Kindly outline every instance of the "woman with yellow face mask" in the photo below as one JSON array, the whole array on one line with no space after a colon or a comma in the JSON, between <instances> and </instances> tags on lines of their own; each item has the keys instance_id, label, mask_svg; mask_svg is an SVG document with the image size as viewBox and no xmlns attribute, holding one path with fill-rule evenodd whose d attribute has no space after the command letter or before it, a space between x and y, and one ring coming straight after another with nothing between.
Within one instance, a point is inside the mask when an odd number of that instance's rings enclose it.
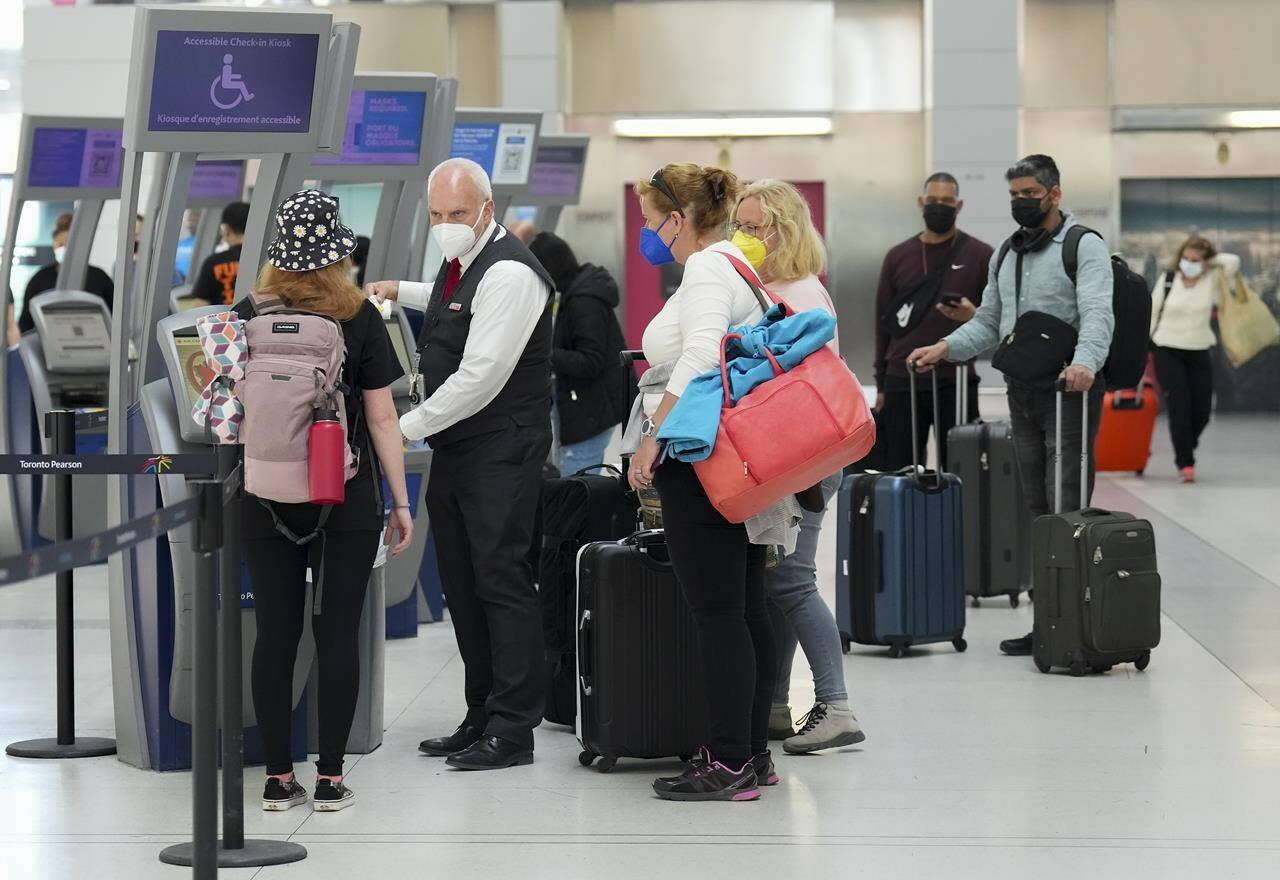
<instances>
[{"instance_id":1,"label":"woman with yellow face mask","mask_svg":"<svg viewBox=\"0 0 1280 880\"><path fill-rule=\"evenodd\" d=\"M835 619L818 592L816 580L816 555L823 514L805 511L795 551L766 574L766 591L777 644L778 666L770 724L770 739L784 739L783 750L791 754L803 754L860 742L866 739L849 705L844 675L841 639ZM780 180L756 180L741 191L732 216L733 241L760 274L767 287L797 312L821 307L835 315L834 303L819 278L825 263L825 245L814 227L808 203L793 186ZM802 645L814 678L816 703L795 729L789 704L789 682L797 643ZM837 492L842 475L834 474L821 483L824 503ZM838 331L830 346L838 353Z\"/></svg>"}]
</instances>

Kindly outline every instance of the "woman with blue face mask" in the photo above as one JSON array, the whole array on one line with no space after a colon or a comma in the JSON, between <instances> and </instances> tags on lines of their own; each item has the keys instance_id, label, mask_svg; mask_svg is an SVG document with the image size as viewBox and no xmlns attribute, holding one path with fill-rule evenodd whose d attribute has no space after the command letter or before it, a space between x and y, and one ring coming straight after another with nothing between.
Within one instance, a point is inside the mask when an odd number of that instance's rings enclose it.
<instances>
[{"instance_id":1,"label":"woman with blue face mask","mask_svg":"<svg viewBox=\"0 0 1280 880\"><path fill-rule=\"evenodd\" d=\"M745 253L725 239L739 187L736 176L723 169L682 163L666 165L634 188L645 220L639 245L642 256L654 266L674 261L684 265L683 282L643 332L643 350L652 369L669 368L671 374L662 392L645 394L642 438L627 479L637 491L653 486L660 494L668 553L693 615L700 646L711 737L681 775L655 780L653 788L662 799L744 801L759 798L759 786L778 782L768 750L768 723L776 664L773 633L765 601L765 546L750 543L745 526L728 522L711 504L691 464L670 459L660 463L656 432L693 378L719 367L721 339L730 327L755 322L763 315L755 294L739 275L728 257L747 262Z\"/></svg>"},{"instance_id":2,"label":"woman with blue face mask","mask_svg":"<svg viewBox=\"0 0 1280 880\"><path fill-rule=\"evenodd\" d=\"M1210 420L1212 409L1213 379L1211 349L1217 342L1211 323L1212 313L1224 281L1232 281L1239 270L1240 260L1236 255L1217 252L1209 239L1193 235L1180 247L1173 265L1156 284L1153 293L1151 336L1157 378L1163 391L1180 482L1195 482L1195 452L1200 436Z\"/></svg>"}]
</instances>

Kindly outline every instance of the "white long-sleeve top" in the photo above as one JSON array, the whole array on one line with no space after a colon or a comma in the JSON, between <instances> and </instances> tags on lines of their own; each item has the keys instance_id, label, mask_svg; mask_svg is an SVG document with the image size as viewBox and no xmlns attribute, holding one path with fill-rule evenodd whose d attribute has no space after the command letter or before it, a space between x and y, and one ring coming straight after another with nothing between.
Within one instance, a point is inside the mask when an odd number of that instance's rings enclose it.
<instances>
[{"instance_id":1,"label":"white long-sleeve top","mask_svg":"<svg viewBox=\"0 0 1280 880\"><path fill-rule=\"evenodd\" d=\"M683 279L679 287L645 329L642 344L646 359L651 366L674 364L665 391L679 397L695 377L719 367L721 340L729 327L758 321L763 312L753 292L723 253L731 254L746 263L746 258L739 249L727 241L720 241L689 257L684 268ZM646 413L652 414L661 403L662 393L645 394L643 405Z\"/></svg>"},{"instance_id":2,"label":"white long-sleeve top","mask_svg":"<svg viewBox=\"0 0 1280 880\"><path fill-rule=\"evenodd\" d=\"M549 294L543 282L527 265L505 259L492 265L480 281L471 305L472 320L459 367L432 395L400 418L400 430L408 440L418 440L438 433L475 414L492 402L509 380L543 312ZM435 284L402 281L399 286L398 302L405 307L426 310ZM471 250L459 257L463 277L493 235L497 224L491 221ZM498 239L506 235L505 229L498 229Z\"/></svg>"},{"instance_id":3,"label":"white long-sleeve top","mask_svg":"<svg viewBox=\"0 0 1280 880\"><path fill-rule=\"evenodd\" d=\"M1213 309L1218 300L1223 282L1233 284L1240 265L1240 258L1235 254L1219 253L1209 263L1206 270L1193 286L1187 286L1181 273L1176 271L1166 296L1164 275L1157 279L1152 295L1151 339L1156 346L1185 350L1207 350L1217 343L1210 322Z\"/></svg>"}]
</instances>

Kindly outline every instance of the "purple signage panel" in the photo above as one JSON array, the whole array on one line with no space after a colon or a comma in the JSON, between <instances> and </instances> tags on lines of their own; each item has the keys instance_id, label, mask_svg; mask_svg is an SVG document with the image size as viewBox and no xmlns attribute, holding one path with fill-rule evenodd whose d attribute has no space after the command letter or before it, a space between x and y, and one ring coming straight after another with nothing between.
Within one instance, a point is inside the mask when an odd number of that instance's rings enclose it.
<instances>
[{"instance_id":1,"label":"purple signage panel","mask_svg":"<svg viewBox=\"0 0 1280 880\"><path fill-rule=\"evenodd\" d=\"M118 189L120 185L123 159L122 130L38 127L33 132L27 186L32 187L49 187Z\"/></svg>"},{"instance_id":2,"label":"purple signage panel","mask_svg":"<svg viewBox=\"0 0 1280 880\"><path fill-rule=\"evenodd\" d=\"M247 132L304 133L310 129L319 37L315 34L289 34L161 30L157 35L147 129L156 132Z\"/></svg>"},{"instance_id":3,"label":"purple signage panel","mask_svg":"<svg viewBox=\"0 0 1280 880\"><path fill-rule=\"evenodd\" d=\"M547 145L538 147L530 179L530 194L539 197L556 197L573 198L579 193L584 168L586 148L579 146L565 146Z\"/></svg>"},{"instance_id":4,"label":"purple signage panel","mask_svg":"<svg viewBox=\"0 0 1280 880\"><path fill-rule=\"evenodd\" d=\"M337 156L315 156L313 165L382 165L413 166L418 164L421 147L426 94L419 92L355 89L351 94L341 153Z\"/></svg>"},{"instance_id":5,"label":"purple signage panel","mask_svg":"<svg viewBox=\"0 0 1280 880\"><path fill-rule=\"evenodd\" d=\"M188 200L220 200L228 203L241 200L243 196L244 162L236 160L229 161L206 161L198 162L194 169L188 193Z\"/></svg>"}]
</instances>

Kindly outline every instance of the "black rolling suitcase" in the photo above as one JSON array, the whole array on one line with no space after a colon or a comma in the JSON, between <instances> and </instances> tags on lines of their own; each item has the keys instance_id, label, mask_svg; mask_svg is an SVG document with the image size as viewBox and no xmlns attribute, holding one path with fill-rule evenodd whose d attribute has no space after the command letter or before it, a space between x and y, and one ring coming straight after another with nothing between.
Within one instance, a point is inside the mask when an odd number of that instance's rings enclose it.
<instances>
[{"instance_id":1,"label":"black rolling suitcase","mask_svg":"<svg viewBox=\"0 0 1280 880\"><path fill-rule=\"evenodd\" d=\"M695 625L667 555L662 531L643 531L617 543L591 543L580 550L578 568L577 625L578 704L577 735L582 747L580 763L588 767L599 757L598 770L608 773L620 757L641 758L688 757L708 741L706 700Z\"/></svg>"},{"instance_id":2,"label":"black rolling suitcase","mask_svg":"<svg viewBox=\"0 0 1280 880\"><path fill-rule=\"evenodd\" d=\"M982 598L1006 595L1012 608L1018 606L1020 593L1030 587L1030 513L1025 503L1015 457L1011 426L1008 421L968 423L968 370L962 367L957 370L957 424L947 434L947 469L958 476L964 488L964 517L966 525L965 590L976 608Z\"/></svg>"},{"instance_id":3,"label":"black rolling suitcase","mask_svg":"<svg viewBox=\"0 0 1280 880\"><path fill-rule=\"evenodd\" d=\"M633 533L637 526L638 510L636 498L623 481L620 472L611 465L600 465L566 477L549 479L543 485L541 497L542 534L538 571L539 596L544 634L548 689L544 713L546 721L573 726L576 714L576 634L575 603L577 554L589 542L617 540ZM596 470L610 471L605 474L590 473Z\"/></svg>"},{"instance_id":4,"label":"black rolling suitcase","mask_svg":"<svg viewBox=\"0 0 1280 880\"><path fill-rule=\"evenodd\" d=\"M1154 534L1151 523L1128 514L1088 507L1082 510L1038 517L1032 527L1034 606L1033 654L1036 667L1045 674L1055 667L1065 667L1075 676L1110 670L1117 663L1133 662L1139 670L1145 669L1160 638L1160 576L1158 572ZM1062 465L1061 446L1062 391L1057 396L1057 435L1055 465L1055 504L1061 508ZM1082 487L1087 485L1088 448L1082 444ZM1088 394L1083 394L1082 417L1087 424Z\"/></svg>"}]
</instances>

